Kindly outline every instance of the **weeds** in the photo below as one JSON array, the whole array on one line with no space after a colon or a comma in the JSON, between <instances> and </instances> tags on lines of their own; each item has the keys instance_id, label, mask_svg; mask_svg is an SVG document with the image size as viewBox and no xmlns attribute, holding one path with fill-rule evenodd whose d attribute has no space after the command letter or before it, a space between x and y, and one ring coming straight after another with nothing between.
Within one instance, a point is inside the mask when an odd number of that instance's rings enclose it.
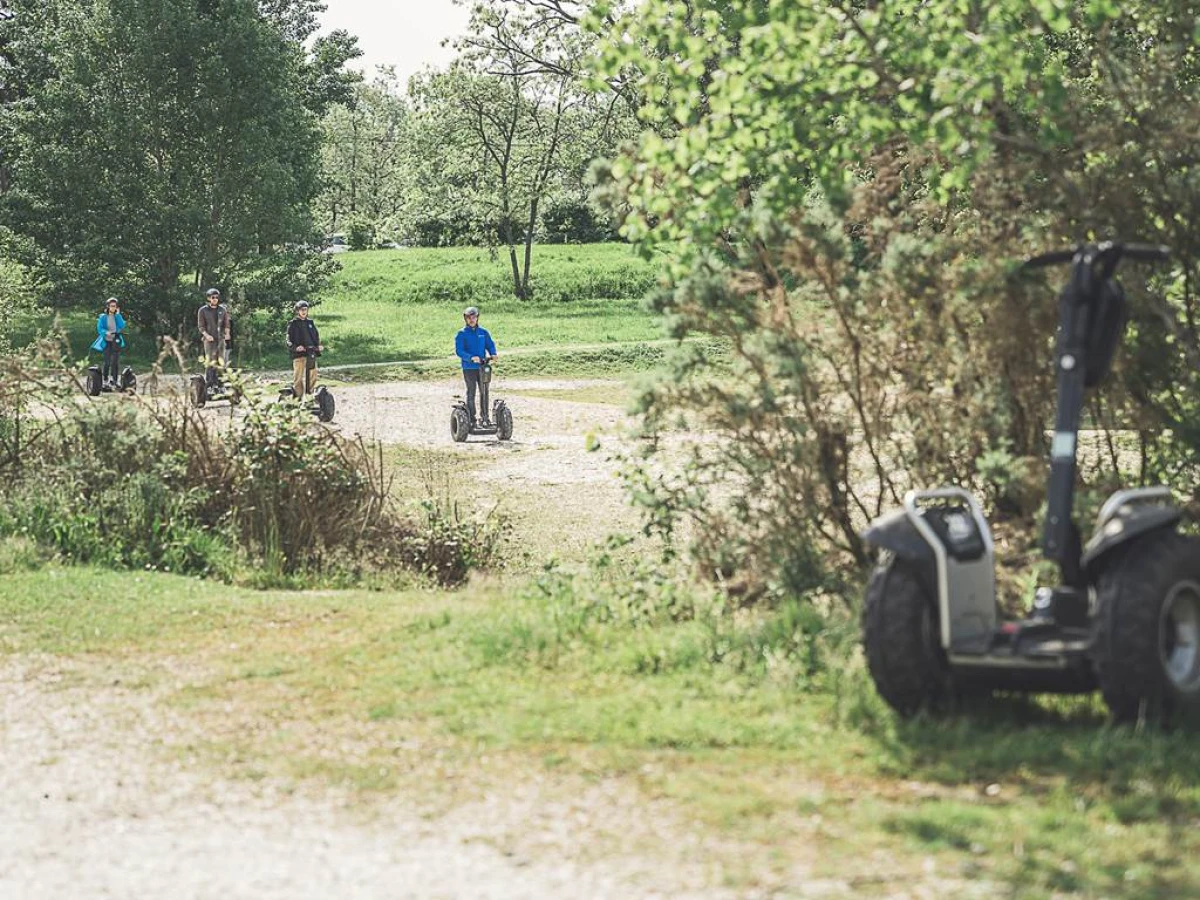
<instances>
[{"instance_id":1,"label":"weeds","mask_svg":"<svg viewBox=\"0 0 1200 900\"><path fill-rule=\"evenodd\" d=\"M433 499L427 497L422 518L403 515L393 502L379 447L344 438L314 422L306 410L250 391L239 414L223 429L177 395L152 399L142 396L97 402L80 391L77 371L62 364L49 344L30 354L10 359L0 389L1 437L0 535L19 535L63 558L122 568L145 568L250 581L259 586L311 584L315 578L343 584L404 569L456 584L474 567L498 564L501 530L495 516L479 525ZM167 340L163 358L184 362L178 346ZM151 380L162 377L161 359Z\"/></svg>"}]
</instances>

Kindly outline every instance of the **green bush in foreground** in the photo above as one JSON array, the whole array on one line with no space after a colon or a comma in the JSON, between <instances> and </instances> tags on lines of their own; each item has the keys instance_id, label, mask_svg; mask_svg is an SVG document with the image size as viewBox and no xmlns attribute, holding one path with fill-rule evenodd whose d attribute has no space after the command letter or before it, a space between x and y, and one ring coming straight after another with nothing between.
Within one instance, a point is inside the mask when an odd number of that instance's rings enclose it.
<instances>
[{"instance_id":1,"label":"green bush in foreground","mask_svg":"<svg viewBox=\"0 0 1200 900\"><path fill-rule=\"evenodd\" d=\"M54 386L14 365L0 390L0 437L5 438L7 472L0 482L0 536L22 537L64 559L121 568L147 568L232 579L244 577L260 587L275 584L307 586L317 579L341 583L406 571L420 573L444 584L462 581L471 569L498 561L502 529L497 521L479 523L447 514L443 504L429 500L423 519L402 516L391 501L378 452L361 441L348 441L321 426L299 405L248 397L244 413L221 430L183 402L91 402L80 397L70 372ZM29 414L29 397L39 392L58 417L50 421Z\"/></svg>"}]
</instances>

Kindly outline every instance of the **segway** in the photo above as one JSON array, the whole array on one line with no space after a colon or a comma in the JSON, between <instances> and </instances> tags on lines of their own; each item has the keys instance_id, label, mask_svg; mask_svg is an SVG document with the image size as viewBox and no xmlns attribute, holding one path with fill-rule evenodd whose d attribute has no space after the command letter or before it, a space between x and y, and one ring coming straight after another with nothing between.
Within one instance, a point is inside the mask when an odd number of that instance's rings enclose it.
<instances>
[{"instance_id":1,"label":"segway","mask_svg":"<svg viewBox=\"0 0 1200 900\"><path fill-rule=\"evenodd\" d=\"M473 420L472 411L462 398L453 403L450 426L452 439L456 442L465 442L469 436L486 436L495 435L500 441L507 441L511 439L513 431L513 419L511 411L503 400L497 399L491 404L492 414L490 421L478 422ZM487 358L480 364L480 373L481 409L488 409L489 389L492 376L493 362L492 358Z\"/></svg>"},{"instance_id":2,"label":"segway","mask_svg":"<svg viewBox=\"0 0 1200 900\"><path fill-rule=\"evenodd\" d=\"M188 380L188 396L193 407L199 409L213 402L228 401L231 406L236 406L241 401L243 393L241 386L236 384L230 384L220 380L213 385L208 384L205 374L192 374Z\"/></svg>"},{"instance_id":3,"label":"segway","mask_svg":"<svg viewBox=\"0 0 1200 900\"><path fill-rule=\"evenodd\" d=\"M317 387L309 397L307 407L310 412L317 416L318 420L322 422L329 422L333 420L336 410L336 404L333 394L323 385ZM287 387L280 390L280 400L295 400L295 393L292 387Z\"/></svg>"},{"instance_id":4,"label":"segway","mask_svg":"<svg viewBox=\"0 0 1200 900\"><path fill-rule=\"evenodd\" d=\"M1116 491L1102 507L1091 538L1084 546L1073 516L1079 423L1086 389L1098 386L1110 368L1126 322L1126 299L1114 274L1121 260L1160 261L1167 258L1166 248L1107 242L1038 256L1025 263L1028 269L1070 262L1070 280L1060 297L1060 321L1056 348L1057 412L1051 447L1047 510L1042 541L1043 556L1057 564L1060 584L1037 588L1030 617L1004 621L997 611L992 533L977 499L959 487L908 491L902 508L873 521L862 537L883 552L867 589L863 620L863 641L870 674L882 698L901 714L951 707L957 698L995 690L1084 694L1099 688L1115 721L1163 721L1200 703L1200 540L1176 532L1182 515L1165 486Z\"/></svg>"},{"instance_id":5,"label":"segway","mask_svg":"<svg viewBox=\"0 0 1200 900\"><path fill-rule=\"evenodd\" d=\"M98 366L93 365L88 367L85 380L85 387L87 394L94 397L98 396L103 392L109 392L118 391L124 393L132 393L136 391L136 377L131 367L127 366L122 370L118 381L114 384L110 382L106 383L103 378L102 369Z\"/></svg>"}]
</instances>

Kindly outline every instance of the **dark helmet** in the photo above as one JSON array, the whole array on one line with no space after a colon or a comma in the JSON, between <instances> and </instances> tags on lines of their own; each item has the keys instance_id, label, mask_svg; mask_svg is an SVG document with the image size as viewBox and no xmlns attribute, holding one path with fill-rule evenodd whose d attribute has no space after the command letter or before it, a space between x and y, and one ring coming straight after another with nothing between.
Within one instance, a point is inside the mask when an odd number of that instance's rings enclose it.
<instances>
[{"instance_id":1,"label":"dark helmet","mask_svg":"<svg viewBox=\"0 0 1200 900\"><path fill-rule=\"evenodd\" d=\"M310 305L307 301L301 300L294 303L294 311L298 311L301 309L308 309Z\"/></svg>"},{"instance_id":2,"label":"dark helmet","mask_svg":"<svg viewBox=\"0 0 1200 900\"><path fill-rule=\"evenodd\" d=\"M217 288L213 287L208 289L205 294L206 298L213 296L220 297L221 293Z\"/></svg>"}]
</instances>

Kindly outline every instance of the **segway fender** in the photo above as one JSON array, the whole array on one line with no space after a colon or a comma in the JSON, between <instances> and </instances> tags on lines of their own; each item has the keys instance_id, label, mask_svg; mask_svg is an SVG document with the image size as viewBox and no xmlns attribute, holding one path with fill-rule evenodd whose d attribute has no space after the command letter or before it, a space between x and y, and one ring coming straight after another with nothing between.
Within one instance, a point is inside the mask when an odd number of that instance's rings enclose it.
<instances>
[{"instance_id":1,"label":"segway fender","mask_svg":"<svg viewBox=\"0 0 1200 900\"><path fill-rule=\"evenodd\" d=\"M1086 545L1081 561L1084 576L1089 583L1094 581L1114 552L1149 533L1174 527L1182 518L1182 511L1172 505L1159 506L1125 506L1116 511L1095 533Z\"/></svg>"},{"instance_id":2,"label":"segway fender","mask_svg":"<svg viewBox=\"0 0 1200 900\"><path fill-rule=\"evenodd\" d=\"M860 535L864 541L873 546L891 552L900 558L917 562L935 562L935 553L918 531L903 509L899 509L878 518Z\"/></svg>"}]
</instances>

